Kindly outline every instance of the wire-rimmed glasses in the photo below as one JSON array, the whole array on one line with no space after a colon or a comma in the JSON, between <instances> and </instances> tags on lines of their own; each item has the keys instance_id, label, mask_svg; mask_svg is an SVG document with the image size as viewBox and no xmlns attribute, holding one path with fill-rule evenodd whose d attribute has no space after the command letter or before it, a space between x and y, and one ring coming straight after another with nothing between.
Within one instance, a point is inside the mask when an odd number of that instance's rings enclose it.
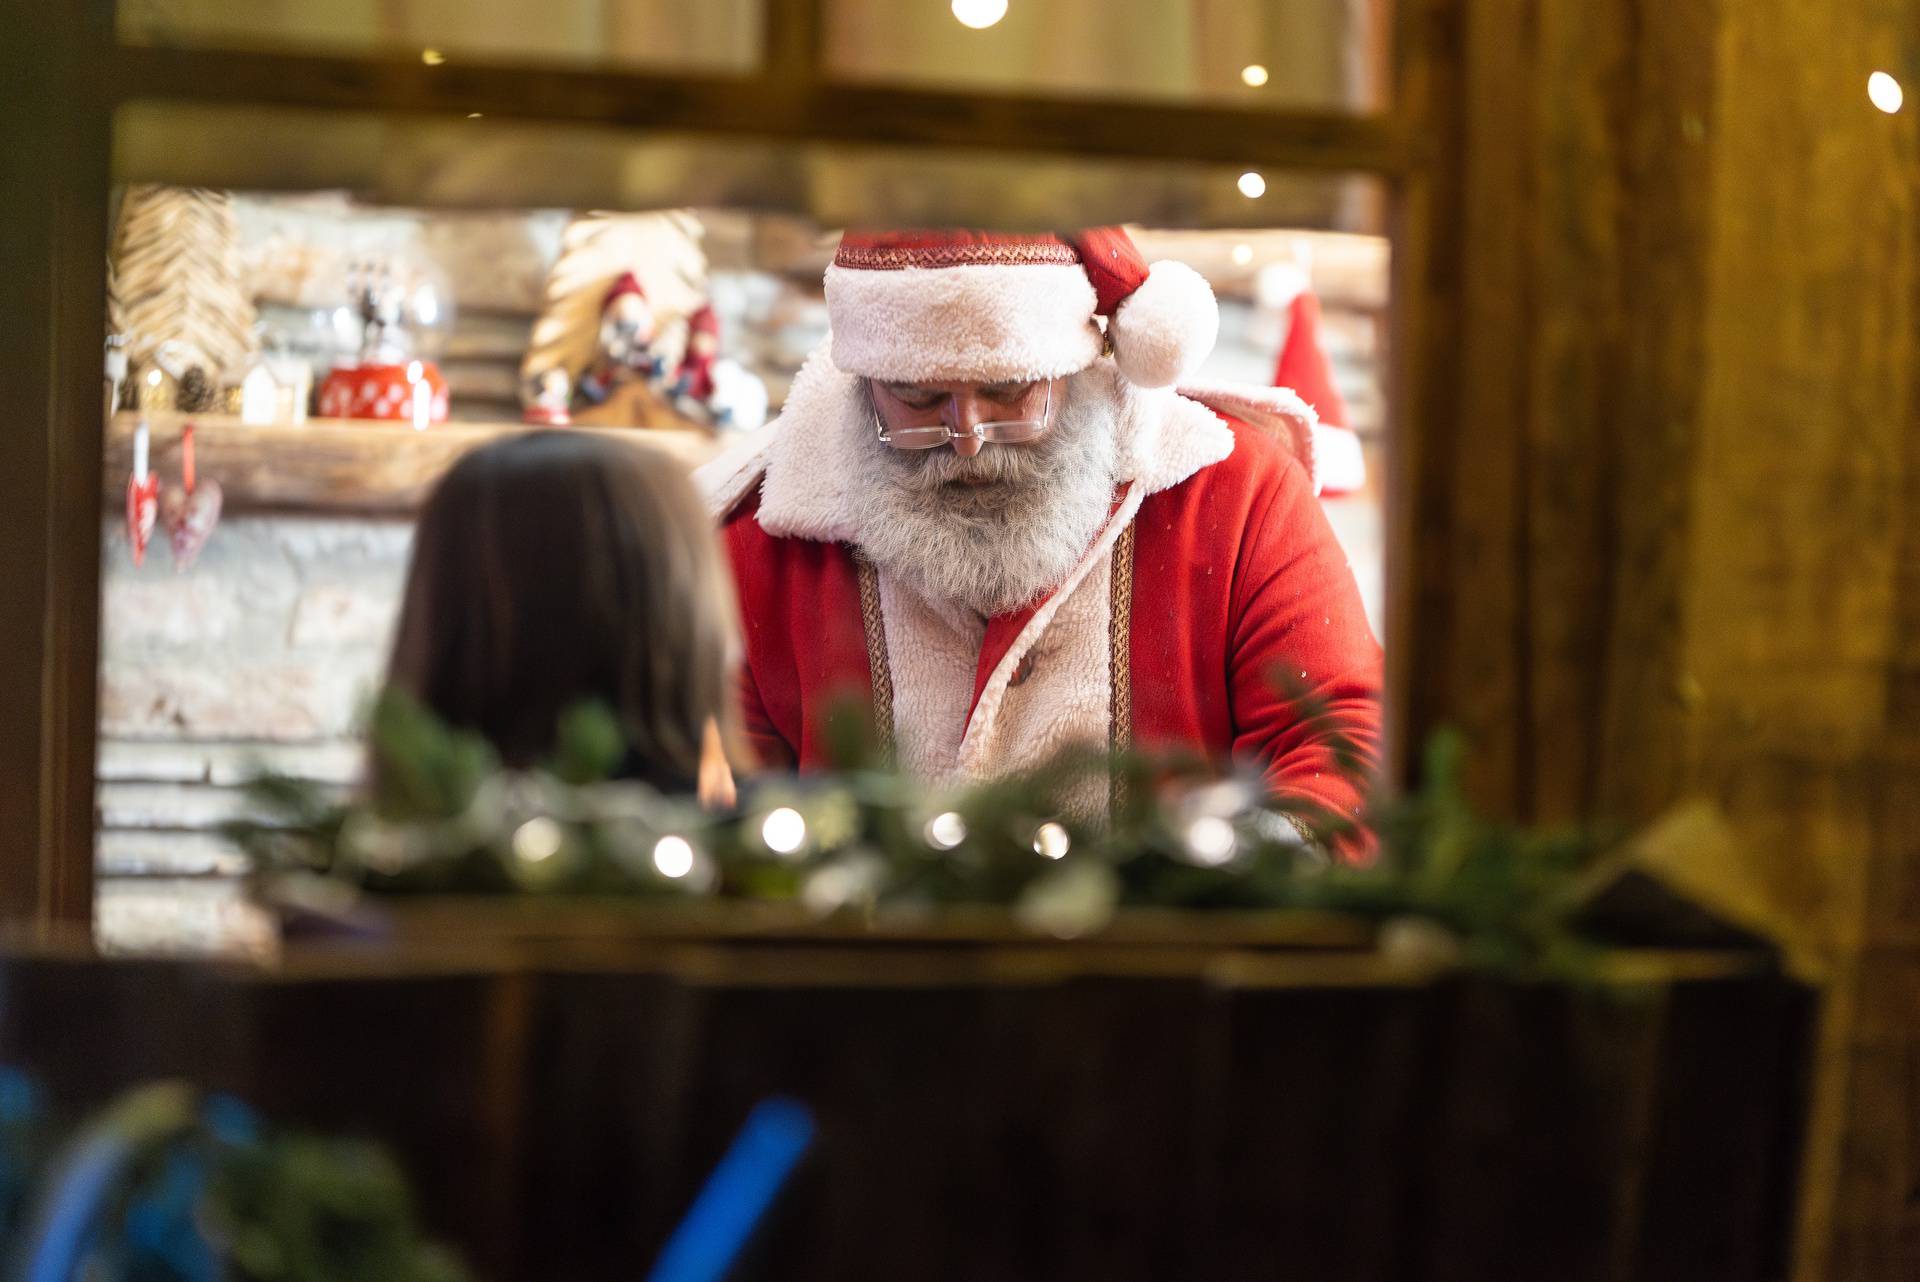
<instances>
[{"instance_id":1,"label":"wire-rimmed glasses","mask_svg":"<svg viewBox=\"0 0 1920 1282\"><path fill-rule=\"evenodd\" d=\"M1050 424L1052 381L1047 379L1043 404L1038 416L975 423L969 429L956 431L942 419L890 428L886 417L873 402L870 382L868 386L869 402L873 407L880 442L900 450L922 450L936 448L958 439L969 438L991 444L1019 444L1032 441L1045 432ZM938 414L938 403L928 410L911 410L916 414Z\"/></svg>"}]
</instances>

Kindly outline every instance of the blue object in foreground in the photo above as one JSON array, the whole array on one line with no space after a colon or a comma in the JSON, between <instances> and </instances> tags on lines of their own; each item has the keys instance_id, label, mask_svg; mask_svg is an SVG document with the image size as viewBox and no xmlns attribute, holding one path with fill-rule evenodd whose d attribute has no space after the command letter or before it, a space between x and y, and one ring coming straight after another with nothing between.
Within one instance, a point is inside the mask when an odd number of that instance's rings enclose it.
<instances>
[{"instance_id":1,"label":"blue object in foreground","mask_svg":"<svg viewBox=\"0 0 1920 1282\"><path fill-rule=\"evenodd\" d=\"M812 1113L796 1101L774 1097L757 1104L660 1253L647 1282L721 1282L814 1136Z\"/></svg>"}]
</instances>

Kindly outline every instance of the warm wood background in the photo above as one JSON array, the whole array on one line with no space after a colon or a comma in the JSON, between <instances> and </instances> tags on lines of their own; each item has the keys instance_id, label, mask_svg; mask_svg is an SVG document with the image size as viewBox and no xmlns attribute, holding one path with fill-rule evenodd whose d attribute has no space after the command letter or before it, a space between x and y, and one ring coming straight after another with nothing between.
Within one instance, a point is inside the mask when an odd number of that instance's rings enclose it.
<instances>
[{"instance_id":1,"label":"warm wood background","mask_svg":"<svg viewBox=\"0 0 1920 1282\"><path fill-rule=\"evenodd\" d=\"M21 430L0 436L0 529L28 572L0 577L0 725L11 787L0 793L0 901L12 913L70 912L85 890L84 799L97 584L70 568L98 562L97 448L67 431L96 399L108 99L122 91L227 105L129 114L115 140L134 175L233 183L248 155L406 198L481 203L528 181L484 162L533 155L533 146L475 153L467 112L585 122L557 136L538 123L513 124L552 160L534 176L566 204L629 203L666 186L674 197L799 204L826 222L890 188L809 166L795 138L981 147L996 128L1027 152L1170 156L1397 172L1404 453L1398 461L1399 611L1393 648L1401 741L1451 721L1474 735L1481 800L1522 817L1644 819L1686 795L1717 799L1751 852L1827 931L1834 975L1799 1254L1803 1278L1908 1279L1920 1254L1920 949L1920 507L1920 432L1915 432L1915 110L1886 118L1864 101L1871 69L1907 70L1916 0L1401 0L1401 122L1282 118L1257 130L1232 110L1119 105L1096 115L1035 98L985 111L970 98L770 83L756 91L589 74L545 76L310 59L117 58L103 90L65 6L28 6L8 50L34 50L0 85L23 87L29 110L5 117L32 145L6 157L0 207L30 233L40 271L2 274L0 366ZM1017 177L1002 215L1033 218L1083 197L1095 217L1116 193L1217 226L1238 204L1140 184L1115 164L1094 185L1036 183L1052 172L976 151L938 192L961 210L985 173ZM642 149L601 122L731 133L716 162L693 167L683 141ZM778 59L807 53L782 25ZM898 173L883 153L859 173ZM142 175L161 156L184 171Z\"/></svg>"},{"instance_id":2,"label":"warm wood background","mask_svg":"<svg viewBox=\"0 0 1920 1282\"><path fill-rule=\"evenodd\" d=\"M1462 20L1464 61L1432 85L1423 137L1462 181L1453 204L1440 183L1432 243L1412 245L1423 301L1407 369L1412 400L1399 574L1401 717L1411 733L1452 722L1472 734L1476 791L1490 806L1531 819L1644 821L1682 798L1705 796L1723 807L1753 861L1828 941L1833 979L1801 1241L1800 1277L1913 1278L1920 1253L1920 775L1920 432L1915 431L1915 114L1881 115L1865 98L1870 70L1906 71L1917 6L1902 0L1810 5L1789 0L1463 0L1424 7Z\"/></svg>"}]
</instances>

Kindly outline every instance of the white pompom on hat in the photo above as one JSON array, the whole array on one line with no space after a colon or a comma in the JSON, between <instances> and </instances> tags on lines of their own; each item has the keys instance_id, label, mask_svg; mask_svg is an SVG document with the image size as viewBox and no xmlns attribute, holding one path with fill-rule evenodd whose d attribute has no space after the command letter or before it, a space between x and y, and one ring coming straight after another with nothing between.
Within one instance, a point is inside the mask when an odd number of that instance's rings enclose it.
<instances>
[{"instance_id":1,"label":"white pompom on hat","mask_svg":"<svg viewBox=\"0 0 1920 1282\"><path fill-rule=\"evenodd\" d=\"M825 277L834 364L845 373L894 381L1001 381L1059 377L1085 369L1109 343L1117 366L1129 381L1141 387L1170 387L1199 366L1218 338L1218 311L1211 288L1195 270L1175 261L1147 264L1128 235L1120 228L1101 228L1070 235L1018 235L965 230L846 233ZM1107 321L1104 337L1095 317Z\"/></svg>"}]
</instances>

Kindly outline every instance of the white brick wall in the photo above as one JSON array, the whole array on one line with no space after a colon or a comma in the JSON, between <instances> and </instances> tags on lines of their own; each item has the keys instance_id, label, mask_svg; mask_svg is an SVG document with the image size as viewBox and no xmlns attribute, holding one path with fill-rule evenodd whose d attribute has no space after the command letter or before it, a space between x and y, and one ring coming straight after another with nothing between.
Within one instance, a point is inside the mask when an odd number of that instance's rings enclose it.
<instances>
[{"instance_id":1,"label":"white brick wall","mask_svg":"<svg viewBox=\"0 0 1920 1282\"><path fill-rule=\"evenodd\" d=\"M162 539L150 544L145 565L135 568L121 522L105 524L97 810L99 893L95 922L104 946L119 949L259 949L265 924L238 896L239 856L211 829L243 810L238 785L263 768L345 787L358 775L360 756L355 724L384 669L410 544L411 522L391 519L253 515L224 519L195 566L177 572Z\"/></svg>"}]
</instances>

